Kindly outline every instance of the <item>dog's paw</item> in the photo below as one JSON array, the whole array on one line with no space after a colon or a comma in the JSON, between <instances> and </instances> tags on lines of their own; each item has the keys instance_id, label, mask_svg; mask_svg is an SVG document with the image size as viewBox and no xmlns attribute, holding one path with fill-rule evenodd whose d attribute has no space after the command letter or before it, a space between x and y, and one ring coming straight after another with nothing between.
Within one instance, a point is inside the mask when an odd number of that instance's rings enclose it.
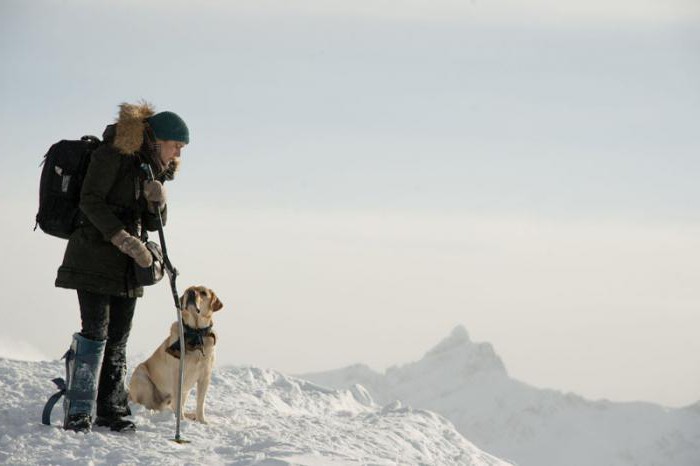
<instances>
[{"instance_id":1,"label":"dog's paw","mask_svg":"<svg viewBox=\"0 0 700 466\"><path fill-rule=\"evenodd\" d=\"M183 413L183 419L187 419L187 420L199 422L203 424L208 424L208 422L204 417L200 418L197 416L196 412L186 412L188 413Z\"/></svg>"}]
</instances>

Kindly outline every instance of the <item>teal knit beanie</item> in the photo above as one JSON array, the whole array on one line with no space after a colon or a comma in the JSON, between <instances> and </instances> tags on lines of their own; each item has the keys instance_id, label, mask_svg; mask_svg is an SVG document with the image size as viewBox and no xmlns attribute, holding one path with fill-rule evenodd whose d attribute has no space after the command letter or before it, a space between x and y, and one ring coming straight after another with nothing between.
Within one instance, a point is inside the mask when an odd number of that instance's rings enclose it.
<instances>
[{"instance_id":1,"label":"teal knit beanie","mask_svg":"<svg viewBox=\"0 0 700 466\"><path fill-rule=\"evenodd\" d=\"M162 111L146 119L152 129L157 139L164 141L171 140L189 144L189 130L183 119L173 112L167 111Z\"/></svg>"}]
</instances>

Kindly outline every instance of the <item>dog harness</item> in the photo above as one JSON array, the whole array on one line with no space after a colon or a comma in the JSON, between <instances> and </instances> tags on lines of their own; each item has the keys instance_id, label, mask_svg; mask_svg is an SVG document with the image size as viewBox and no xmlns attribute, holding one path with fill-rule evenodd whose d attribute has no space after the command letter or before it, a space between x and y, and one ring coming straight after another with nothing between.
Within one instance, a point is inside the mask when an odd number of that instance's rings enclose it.
<instances>
[{"instance_id":1,"label":"dog harness","mask_svg":"<svg viewBox=\"0 0 700 466\"><path fill-rule=\"evenodd\" d=\"M216 337L212 330L212 326L201 328L193 328L183 323L185 344L186 352L190 352L200 350L203 356L204 356L203 346L204 348L204 338L209 337L214 338L214 344L216 344ZM181 352L179 338L165 351L179 360Z\"/></svg>"}]
</instances>

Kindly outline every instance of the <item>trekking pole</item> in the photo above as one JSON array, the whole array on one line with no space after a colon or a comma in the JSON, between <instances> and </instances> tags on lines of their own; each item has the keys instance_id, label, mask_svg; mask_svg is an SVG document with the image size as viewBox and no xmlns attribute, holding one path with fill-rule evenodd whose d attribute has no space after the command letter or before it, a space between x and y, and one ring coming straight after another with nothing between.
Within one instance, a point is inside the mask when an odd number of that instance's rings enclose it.
<instances>
[{"instance_id":1,"label":"trekking pole","mask_svg":"<svg viewBox=\"0 0 700 466\"><path fill-rule=\"evenodd\" d=\"M182 392L184 373L185 353L184 330L179 299L176 284L176 279L178 275L178 271L173 266L169 259L163 230L163 222L159 207L157 207L158 227L159 238L165 267L170 283L172 294L176 309L178 325L180 350L176 413L176 431L174 441L178 443L190 443L181 438L180 432L181 416ZM141 166L147 173L149 181L155 180L150 164L145 163Z\"/></svg>"}]
</instances>

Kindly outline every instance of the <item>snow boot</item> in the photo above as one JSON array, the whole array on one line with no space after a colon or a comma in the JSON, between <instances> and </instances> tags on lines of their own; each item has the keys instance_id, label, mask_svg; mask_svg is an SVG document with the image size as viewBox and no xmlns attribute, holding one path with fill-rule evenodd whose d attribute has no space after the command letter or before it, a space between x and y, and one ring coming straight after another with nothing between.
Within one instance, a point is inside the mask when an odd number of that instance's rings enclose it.
<instances>
[{"instance_id":1,"label":"snow boot","mask_svg":"<svg viewBox=\"0 0 700 466\"><path fill-rule=\"evenodd\" d=\"M136 430L136 426L133 422L128 420L121 417L107 417L97 416L95 420L95 425L99 426L108 427L113 431L120 432L130 432Z\"/></svg>"},{"instance_id":2,"label":"snow boot","mask_svg":"<svg viewBox=\"0 0 700 466\"><path fill-rule=\"evenodd\" d=\"M128 391L126 385L126 338L119 340L108 339L103 360L98 389L95 425L108 427L113 431L123 432L136 430L136 426L133 422L122 418L132 415L128 403Z\"/></svg>"},{"instance_id":3,"label":"snow boot","mask_svg":"<svg viewBox=\"0 0 700 466\"><path fill-rule=\"evenodd\" d=\"M92 424L92 420L96 410L96 401L98 384L106 341L97 341L88 339L77 333L73 335L73 340L70 348L66 354L67 379L65 385L66 389L64 403L64 429L79 432L90 432Z\"/></svg>"}]
</instances>

